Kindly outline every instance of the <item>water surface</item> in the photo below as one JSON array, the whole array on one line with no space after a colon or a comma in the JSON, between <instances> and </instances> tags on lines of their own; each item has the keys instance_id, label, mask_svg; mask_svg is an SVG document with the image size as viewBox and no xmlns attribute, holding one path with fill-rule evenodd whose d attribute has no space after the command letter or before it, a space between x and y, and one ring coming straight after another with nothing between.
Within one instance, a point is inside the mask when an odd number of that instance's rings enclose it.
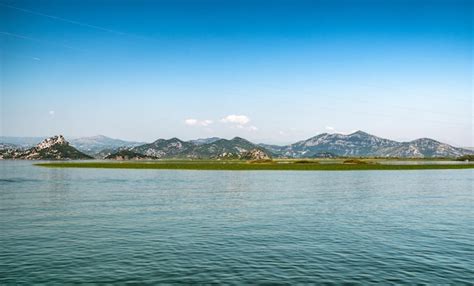
<instances>
[{"instance_id":1,"label":"water surface","mask_svg":"<svg viewBox=\"0 0 474 286\"><path fill-rule=\"evenodd\" d=\"M31 166L31 162L0 161L0 284L42 282L52 284L83 282L117 283L122 282L153 283L161 282L202 283L344 282L369 283L438 283L473 284L474 278L473 170L366 171L328 172L268 171L186 171L172 170L54 169Z\"/></svg>"}]
</instances>

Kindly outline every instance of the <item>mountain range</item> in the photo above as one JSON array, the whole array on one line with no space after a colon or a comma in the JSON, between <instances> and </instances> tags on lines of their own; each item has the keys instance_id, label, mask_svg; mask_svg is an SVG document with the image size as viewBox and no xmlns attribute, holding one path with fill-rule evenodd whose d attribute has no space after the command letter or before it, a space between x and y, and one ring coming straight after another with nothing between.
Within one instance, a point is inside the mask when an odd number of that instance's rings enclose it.
<instances>
[{"instance_id":1,"label":"mountain range","mask_svg":"<svg viewBox=\"0 0 474 286\"><path fill-rule=\"evenodd\" d=\"M427 138L422 138L407 142L400 142L382 138L372 135L362 131L357 131L347 135L335 133L331 134L325 133L286 146L262 145L267 149L279 156L294 158L313 157L318 157L319 154L330 153L336 156L355 157L389 157L412 158L449 157L457 157L468 154L472 154L473 150L462 149Z\"/></svg>"},{"instance_id":2,"label":"mountain range","mask_svg":"<svg viewBox=\"0 0 474 286\"><path fill-rule=\"evenodd\" d=\"M473 150L459 148L427 138L423 138L407 142L400 142L378 137L362 131L358 131L347 135L334 133L333 134L325 133L285 146L262 144L256 144L242 138L224 139L216 137L185 141L176 138L166 139L159 139L151 143L136 142L113 139L103 135L73 139L70 144L61 135L48 139L49 144L47 149L40 146L44 141L36 146L26 149L25 144L16 136L13 144L7 137L1 137L0 148L0 158L7 159L88 159L92 156L99 158L128 160L129 159L151 159L174 158L205 159L268 159L272 157L279 158L322 158L345 157L388 157L411 158L428 158L445 157L454 158L466 155L474 154ZM52 142L58 143L58 148L53 148Z\"/></svg>"},{"instance_id":3,"label":"mountain range","mask_svg":"<svg viewBox=\"0 0 474 286\"><path fill-rule=\"evenodd\" d=\"M225 139L217 139L215 138L206 141L201 139L198 143L191 141L183 141L177 138L165 139L159 139L152 143L138 146L131 148L130 150L136 153L161 159L162 158L180 158L203 159L239 159L249 157L249 152L255 152L260 151L259 157L266 159L271 158L271 153L264 149L264 148L239 137L234 138L229 140Z\"/></svg>"}]
</instances>

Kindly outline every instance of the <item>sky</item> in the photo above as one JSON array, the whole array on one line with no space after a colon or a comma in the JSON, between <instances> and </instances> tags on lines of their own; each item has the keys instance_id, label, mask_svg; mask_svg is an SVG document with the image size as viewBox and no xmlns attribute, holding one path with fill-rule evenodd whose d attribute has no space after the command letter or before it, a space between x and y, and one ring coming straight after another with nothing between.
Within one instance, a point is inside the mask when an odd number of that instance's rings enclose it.
<instances>
[{"instance_id":1,"label":"sky","mask_svg":"<svg viewBox=\"0 0 474 286\"><path fill-rule=\"evenodd\" d=\"M240 136L258 143L287 144L322 133L347 133L360 130L386 138L403 141L427 137L458 146L474 146L473 127L473 1L444 0L350 1L251 0L87 1L46 1L0 0L0 136L50 136L63 133L66 137L92 136L99 134L121 139L151 142L159 138L177 137L186 140L195 138Z\"/></svg>"}]
</instances>

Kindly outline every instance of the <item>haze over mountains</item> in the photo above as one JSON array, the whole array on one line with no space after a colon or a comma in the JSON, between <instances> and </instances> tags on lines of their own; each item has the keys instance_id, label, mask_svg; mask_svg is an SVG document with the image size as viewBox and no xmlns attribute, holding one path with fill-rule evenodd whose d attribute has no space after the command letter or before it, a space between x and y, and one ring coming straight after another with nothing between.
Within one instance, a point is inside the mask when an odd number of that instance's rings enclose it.
<instances>
[{"instance_id":1,"label":"haze over mountains","mask_svg":"<svg viewBox=\"0 0 474 286\"><path fill-rule=\"evenodd\" d=\"M474 151L455 147L427 138L422 138L407 142L399 142L375 136L362 131L358 131L347 135L335 133L331 134L325 133L288 145L283 146L263 144L256 144L242 138L238 137L229 140L216 137L185 141L176 138L166 139L159 139L151 143L135 142L109 138L103 135L73 139L70 144L65 141L68 148L68 154L73 156L48 155L44 158L40 155L30 156L17 151L17 157L11 157L12 150L26 150L27 142L31 142L31 137L23 142L17 136L12 140L8 140L9 137L1 137L0 147L3 151L3 158L32 159L64 159L83 159L91 157L113 159L151 159L174 158L209 159L265 159L273 157L280 158L309 158L346 157L385 157L418 158L447 157L454 158L474 153ZM69 148L77 149L79 153L73 152ZM6 150L10 150L9 156L5 156Z\"/></svg>"},{"instance_id":2,"label":"haze over mountains","mask_svg":"<svg viewBox=\"0 0 474 286\"><path fill-rule=\"evenodd\" d=\"M70 144L85 153L93 155L99 153L104 150L111 149L109 150L114 150L118 148L129 147L133 147L145 144L145 142L141 142L127 141L119 139L110 138L103 135L96 135L98 136L84 137L78 138L70 140Z\"/></svg>"}]
</instances>

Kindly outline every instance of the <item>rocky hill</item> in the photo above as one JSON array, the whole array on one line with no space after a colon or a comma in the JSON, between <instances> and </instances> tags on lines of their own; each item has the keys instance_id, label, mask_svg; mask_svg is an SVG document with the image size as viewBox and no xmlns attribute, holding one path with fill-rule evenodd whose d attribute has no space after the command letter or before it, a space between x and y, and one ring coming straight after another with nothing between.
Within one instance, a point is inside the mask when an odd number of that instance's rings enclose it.
<instances>
[{"instance_id":1,"label":"rocky hill","mask_svg":"<svg viewBox=\"0 0 474 286\"><path fill-rule=\"evenodd\" d=\"M448 157L453 158L462 156L468 154L473 154L474 152L470 150L459 148L454 147L447 144L442 143L432 139L426 138L422 138L408 142L403 142L398 146L386 149L382 149L377 153L381 156L386 157L408 157L423 158L444 157Z\"/></svg>"},{"instance_id":2,"label":"rocky hill","mask_svg":"<svg viewBox=\"0 0 474 286\"><path fill-rule=\"evenodd\" d=\"M266 152L261 149L253 149L246 152L242 153L240 159L249 160L270 160L271 158L271 156Z\"/></svg>"},{"instance_id":3,"label":"rocky hill","mask_svg":"<svg viewBox=\"0 0 474 286\"><path fill-rule=\"evenodd\" d=\"M348 135L340 134L332 134L324 133L296 143L287 146L283 146L279 151L279 154L289 157L294 157L298 158L305 157L312 157L316 154L326 152L341 156L366 156L369 154L376 154L379 149L398 146L398 142L374 136L361 131L358 131Z\"/></svg>"},{"instance_id":4,"label":"rocky hill","mask_svg":"<svg viewBox=\"0 0 474 286\"><path fill-rule=\"evenodd\" d=\"M386 157L419 158L446 157L455 158L467 154L472 154L474 151L454 147L431 139L425 138L415 140L407 142L399 142L378 137L361 131L346 135L342 134L332 134L324 133L290 145L284 146L266 145L273 152L279 156L292 158L317 157L317 154L325 153L329 153L335 156L358 157L363 157L367 156L374 157Z\"/></svg>"},{"instance_id":5,"label":"rocky hill","mask_svg":"<svg viewBox=\"0 0 474 286\"><path fill-rule=\"evenodd\" d=\"M85 154L73 147L66 141L62 135L58 135L44 140L38 144L34 147L25 150L23 149L11 149L0 151L0 159L15 159L38 160L69 160L88 159L92 159L92 157Z\"/></svg>"}]
</instances>

